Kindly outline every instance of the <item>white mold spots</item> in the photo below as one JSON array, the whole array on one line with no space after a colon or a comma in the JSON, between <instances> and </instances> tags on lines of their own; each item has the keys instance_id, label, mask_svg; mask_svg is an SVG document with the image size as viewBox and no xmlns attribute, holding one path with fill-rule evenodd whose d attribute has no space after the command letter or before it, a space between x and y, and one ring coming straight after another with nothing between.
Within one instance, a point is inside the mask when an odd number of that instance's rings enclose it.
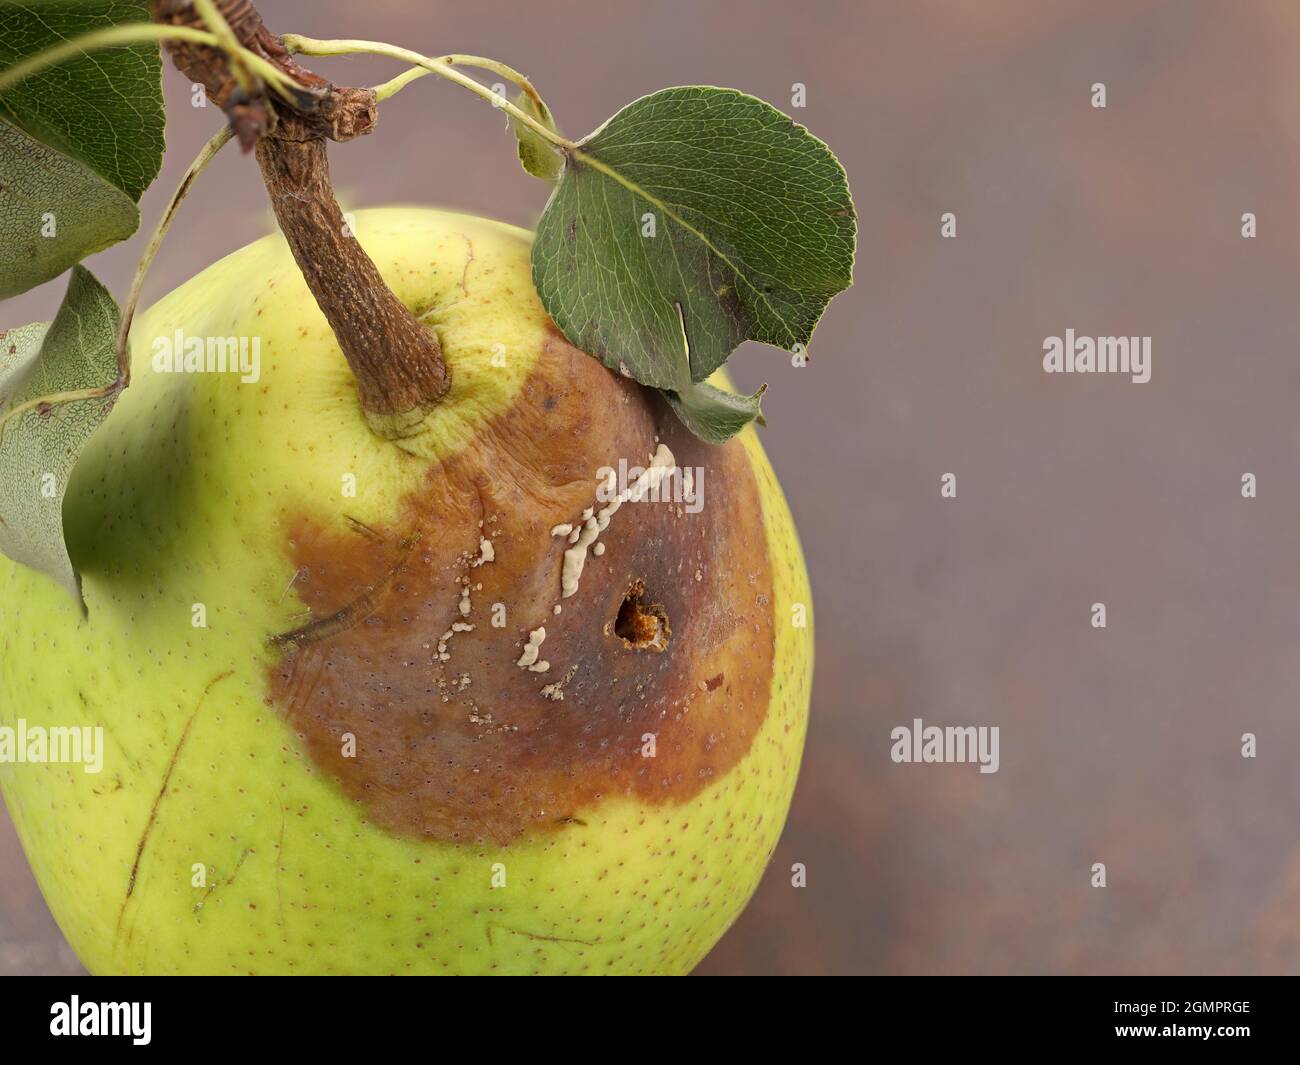
<instances>
[{"instance_id":1,"label":"white mold spots","mask_svg":"<svg viewBox=\"0 0 1300 1065\"><path fill-rule=\"evenodd\" d=\"M534 672L544 672L549 670L549 662L538 660L540 648L546 637L546 631L543 626L531 631L527 642L517 663L522 668L526 668Z\"/></svg>"},{"instance_id":2,"label":"white mold spots","mask_svg":"<svg viewBox=\"0 0 1300 1065\"><path fill-rule=\"evenodd\" d=\"M660 442L648 466L634 482L617 495L598 512L591 508L584 511L581 529L570 534L571 547L565 551L561 577L562 598L570 597L577 592L589 549L624 503L639 501L654 490L675 471L675 459L670 449Z\"/></svg>"},{"instance_id":3,"label":"white mold spots","mask_svg":"<svg viewBox=\"0 0 1300 1065\"><path fill-rule=\"evenodd\" d=\"M470 565L476 567L488 563L493 562L495 558L495 550L491 540L481 536L479 550L479 555L471 561Z\"/></svg>"}]
</instances>

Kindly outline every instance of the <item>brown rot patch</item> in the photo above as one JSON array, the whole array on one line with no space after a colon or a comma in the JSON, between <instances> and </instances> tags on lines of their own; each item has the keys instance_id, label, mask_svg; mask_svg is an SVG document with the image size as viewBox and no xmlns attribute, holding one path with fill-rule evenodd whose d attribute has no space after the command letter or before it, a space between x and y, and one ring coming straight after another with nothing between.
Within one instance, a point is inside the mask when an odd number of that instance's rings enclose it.
<instances>
[{"instance_id":1,"label":"brown rot patch","mask_svg":"<svg viewBox=\"0 0 1300 1065\"><path fill-rule=\"evenodd\" d=\"M656 804L684 802L731 770L746 755L766 715L772 687L774 639L771 575L757 486L741 444L714 447L697 442L648 391L615 376L556 337L547 347L521 399L448 463L431 465L423 485L386 521L359 525L342 510L286 513L288 568L297 572L268 678L268 698L295 731L314 762L380 826L412 838L506 843L527 832L580 831L599 803L619 796ZM575 595L561 597L561 572L569 538L550 532L595 505L601 467L646 464L659 442L671 449L678 466L703 470L703 509L666 501L626 502L599 535L604 552L587 556ZM532 642L537 654L520 665L522 650Z\"/></svg>"},{"instance_id":2,"label":"brown rot patch","mask_svg":"<svg viewBox=\"0 0 1300 1065\"><path fill-rule=\"evenodd\" d=\"M622 640L625 647L637 650L647 650L661 652L666 649L671 632L669 620L660 603L647 604L644 580L637 579L628 589L619 608L613 627L614 634Z\"/></svg>"}]
</instances>

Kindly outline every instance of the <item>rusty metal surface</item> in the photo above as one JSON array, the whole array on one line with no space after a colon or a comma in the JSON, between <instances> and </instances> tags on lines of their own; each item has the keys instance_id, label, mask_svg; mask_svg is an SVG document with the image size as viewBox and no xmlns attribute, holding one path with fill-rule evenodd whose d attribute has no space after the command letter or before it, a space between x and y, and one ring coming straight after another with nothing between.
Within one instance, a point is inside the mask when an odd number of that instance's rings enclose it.
<instances>
[{"instance_id":1,"label":"rusty metal surface","mask_svg":"<svg viewBox=\"0 0 1300 1065\"><path fill-rule=\"evenodd\" d=\"M816 598L818 663L806 766L784 838L753 904L700 968L704 973L1300 972L1300 773L1297 541L1300 523L1298 158L1300 8L1265 2L692 3L436 4L264 1L272 28L495 55L528 71L570 133L591 129L625 101L668 84L732 84L788 107L793 82L809 88L802 119L844 159L862 217L857 289L833 302L805 370L774 351L744 350L732 361L742 386L768 380L766 442L804 537ZM531 224L546 190L520 175L499 120L470 97L431 78L386 104L375 136L330 151L345 208L403 201L438 203ZM187 205L149 280L152 297L270 227L254 165L229 154ZM6 822L0 826L0 972L75 972ZM1153 337L1152 381L1044 375L1042 341L1066 330ZM888 733L918 717L929 723L1000 726L1001 768L989 776L968 765L894 765ZM169 72L169 162L144 204L149 221L218 116L188 110L188 86ZM58 284L6 304L6 325L50 316ZM124 292L134 258L120 247L93 261L114 291ZM388 64L357 60L319 66L356 84L388 77ZM958 498L939 499L942 473L958 474ZM1240 757L1240 734L1258 734L1259 758ZM1088 106L1092 83L1107 83L1107 109ZM1091 628L1090 604L1107 603L1108 628ZM1240 476L1258 475L1259 498L1241 499ZM1259 237L1240 238L1244 211L1258 214ZM957 239L940 239L939 217L957 214ZM1092 863L1107 863L1108 887L1089 887ZM790 887L792 863L807 864L808 887Z\"/></svg>"}]
</instances>

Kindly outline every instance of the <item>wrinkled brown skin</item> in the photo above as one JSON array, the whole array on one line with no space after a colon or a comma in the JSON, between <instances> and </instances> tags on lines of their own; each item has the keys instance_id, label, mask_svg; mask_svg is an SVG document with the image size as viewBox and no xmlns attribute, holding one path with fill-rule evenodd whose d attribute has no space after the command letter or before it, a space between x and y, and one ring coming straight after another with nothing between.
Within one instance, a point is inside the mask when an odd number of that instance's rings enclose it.
<instances>
[{"instance_id":1,"label":"wrinkled brown skin","mask_svg":"<svg viewBox=\"0 0 1300 1065\"><path fill-rule=\"evenodd\" d=\"M556 831L616 795L651 804L684 803L743 759L765 718L771 691L774 649L771 573L758 489L742 444L704 445L683 429L657 395L613 374L554 334L516 403L447 464L431 464L425 484L385 528L365 528L304 513L286 515L288 557L300 572L294 590L312 613L298 640L285 641L269 678L271 701L297 731L316 764L363 807L368 819L398 834L429 840L508 843L526 832ZM694 515L669 502L625 504L600 537L607 553L589 558L577 594L561 600L559 575L567 538L550 536L552 526L574 520L595 501L596 472L601 466L646 465L658 435L682 466L704 467L704 508ZM625 593L642 580L647 604L662 606L672 632L663 652L629 647L613 630ZM540 656L551 668L542 674L516 665L530 629L547 628ZM450 639L447 662L437 661L438 637L462 619L477 627ZM481 534L492 540L496 561L471 568ZM472 583L472 616L463 619L458 608L464 577ZM506 627L490 624L494 603L506 605ZM342 757L344 733L356 736L356 757ZM655 735L655 757L643 757L644 735ZM562 700L541 694L551 683L562 685Z\"/></svg>"}]
</instances>

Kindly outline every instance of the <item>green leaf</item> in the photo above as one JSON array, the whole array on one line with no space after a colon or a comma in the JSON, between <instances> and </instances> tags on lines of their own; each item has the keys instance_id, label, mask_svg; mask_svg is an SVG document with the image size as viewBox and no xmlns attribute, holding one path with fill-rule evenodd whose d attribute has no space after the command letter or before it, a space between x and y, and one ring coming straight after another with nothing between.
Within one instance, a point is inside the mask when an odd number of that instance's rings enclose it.
<instances>
[{"instance_id":1,"label":"green leaf","mask_svg":"<svg viewBox=\"0 0 1300 1065\"><path fill-rule=\"evenodd\" d=\"M115 343L120 314L113 299L88 270L77 265L72 272L67 293L52 323L29 325L0 334L0 553L56 579L84 609L79 579L74 570L64 541L62 508L68 480L80 452L112 407L115 395L41 405L15 413L15 407L58 393L110 387L117 377Z\"/></svg>"},{"instance_id":2,"label":"green leaf","mask_svg":"<svg viewBox=\"0 0 1300 1065\"><path fill-rule=\"evenodd\" d=\"M136 201L159 172L165 145L160 56L156 43L98 50L38 71L0 94L0 300L56 277L81 260L131 235L140 225ZM0 69L89 32L149 18L148 0L30 0L0 4Z\"/></svg>"},{"instance_id":3,"label":"green leaf","mask_svg":"<svg viewBox=\"0 0 1300 1065\"><path fill-rule=\"evenodd\" d=\"M745 338L792 350L807 343L830 298L850 285L857 227L844 171L826 145L770 105L735 90L685 86L661 91L631 103L567 154L564 171L541 220L532 254L534 282L545 308L572 343L641 383L686 394L691 383L705 380Z\"/></svg>"},{"instance_id":4,"label":"green leaf","mask_svg":"<svg viewBox=\"0 0 1300 1065\"><path fill-rule=\"evenodd\" d=\"M554 147L547 140L510 114L508 122L518 141L518 155L524 170L533 176L553 183L558 177L562 167L562 160ZM553 116L545 103L521 92L514 102L516 106L553 132L558 132Z\"/></svg>"},{"instance_id":5,"label":"green leaf","mask_svg":"<svg viewBox=\"0 0 1300 1065\"><path fill-rule=\"evenodd\" d=\"M125 193L104 181L81 163L43 145L0 118L0 274L0 299L8 298L58 276L85 257L128 237L139 227L139 209Z\"/></svg>"},{"instance_id":6,"label":"green leaf","mask_svg":"<svg viewBox=\"0 0 1300 1065\"><path fill-rule=\"evenodd\" d=\"M41 142L74 159L136 202L159 173L164 149L164 110L161 89L161 59L157 43L103 49L65 61L34 74L0 94L0 114ZM94 30L150 19L149 0L20 0L0 4L0 69Z\"/></svg>"},{"instance_id":7,"label":"green leaf","mask_svg":"<svg viewBox=\"0 0 1300 1065\"><path fill-rule=\"evenodd\" d=\"M706 382L692 383L680 392L665 391L664 395L677 416L690 431L706 442L716 444L724 443L751 422L757 420L760 425L766 425L760 409L760 400L767 388L766 383L750 396L739 395L721 390Z\"/></svg>"}]
</instances>

